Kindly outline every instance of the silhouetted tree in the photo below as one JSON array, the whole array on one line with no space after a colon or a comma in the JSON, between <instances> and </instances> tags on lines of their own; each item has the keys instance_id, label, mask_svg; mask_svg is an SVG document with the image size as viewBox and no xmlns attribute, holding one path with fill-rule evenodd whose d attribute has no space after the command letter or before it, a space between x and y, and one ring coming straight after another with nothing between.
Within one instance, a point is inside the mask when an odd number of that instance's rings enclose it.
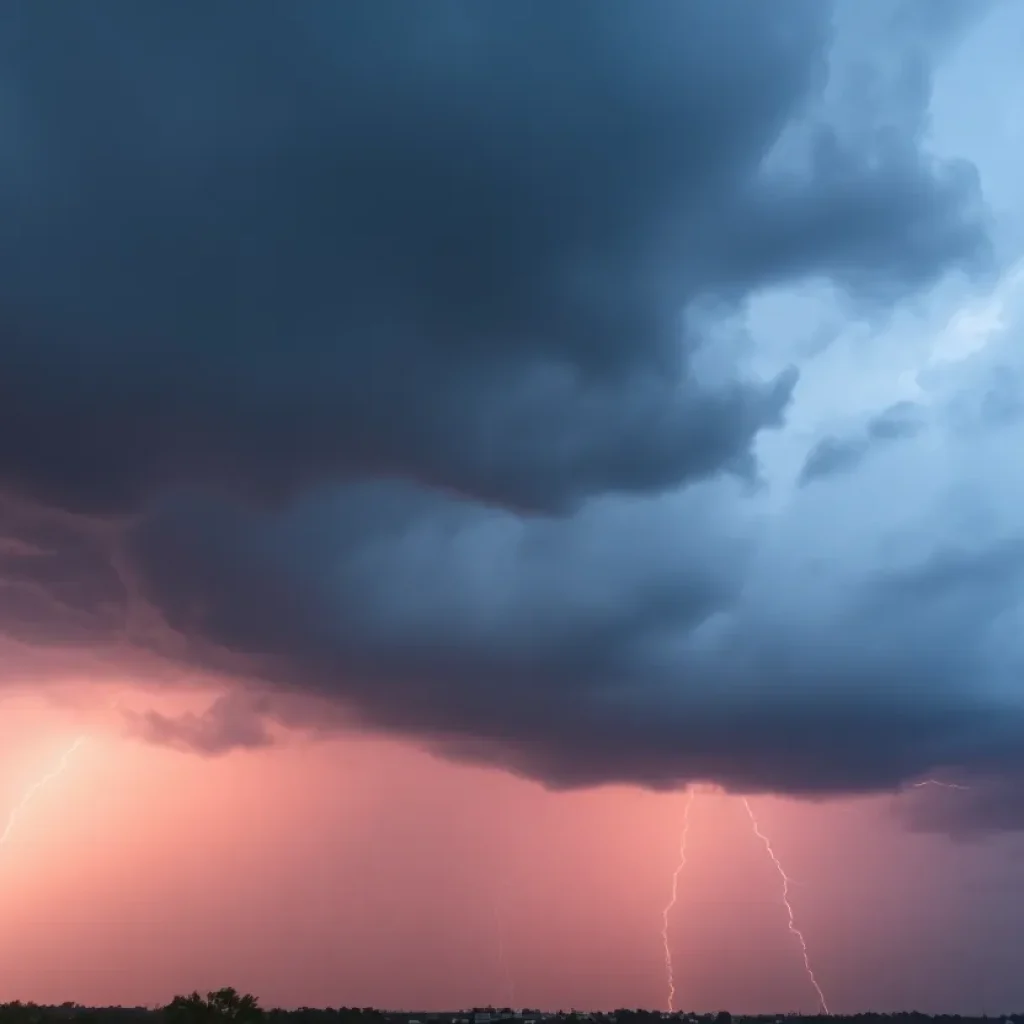
<instances>
[{"instance_id":1,"label":"silhouetted tree","mask_svg":"<svg viewBox=\"0 0 1024 1024\"><path fill-rule=\"evenodd\" d=\"M0 1005L0 1024L42 1024L47 1018L46 1008L31 1002L24 1003L20 1001L14 1001Z\"/></svg>"},{"instance_id":2,"label":"silhouetted tree","mask_svg":"<svg viewBox=\"0 0 1024 1024\"><path fill-rule=\"evenodd\" d=\"M176 996L164 1009L164 1015L168 1024L217 1024L224 1021L233 1024L255 1024L262 1019L263 1013L256 996L239 994L234 988L229 987L211 992L204 998L196 991L187 996Z\"/></svg>"}]
</instances>

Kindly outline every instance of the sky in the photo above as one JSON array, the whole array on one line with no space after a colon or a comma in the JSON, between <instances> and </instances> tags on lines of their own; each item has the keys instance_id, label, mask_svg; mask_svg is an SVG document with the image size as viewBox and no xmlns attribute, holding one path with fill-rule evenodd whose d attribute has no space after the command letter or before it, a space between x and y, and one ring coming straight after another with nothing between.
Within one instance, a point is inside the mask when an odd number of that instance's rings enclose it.
<instances>
[{"instance_id":1,"label":"sky","mask_svg":"<svg viewBox=\"0 0 1024 1024\"><path fill-rule=\"evenodd\" d=\"M1024 204L1021 199L1024 11L1009 0L792 0L782 9L748 0L617 2L280 5L266 0L159 7L107 0L82 9L43 0L0 12L0 673L0 801L17 813L0 849L0 999L140 1004L230 983L273 1004L440 1008L483 1003L589 1008L667 1004L661 925L691 788L687 857L669 930L679 1007L741 1011L816 1009L777 873L746 816L745 797L789 876L792 910L831 1010L1002 1011L1024 1007L1019 893L1024 867L1024 549L1016 457L1024 437ZM63 771L18 805L81 736Z\"/></svg>"}]
</instances>

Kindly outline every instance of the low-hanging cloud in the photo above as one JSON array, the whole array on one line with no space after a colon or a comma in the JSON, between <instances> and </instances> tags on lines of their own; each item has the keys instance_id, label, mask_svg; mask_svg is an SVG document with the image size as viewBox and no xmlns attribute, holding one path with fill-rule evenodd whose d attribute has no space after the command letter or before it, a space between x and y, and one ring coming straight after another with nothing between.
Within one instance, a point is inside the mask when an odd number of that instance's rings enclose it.
<instances>
[{"instance_id":1,"label":"low-hanging cloud","mask_svg":"<svg viewBox=\"0 0 1024 1024\"><path fill-rule=\"evenodd\" d=\"M214 752L269 742L275 692L344 706L346 721L414 738L452 757L489 761L557 786L627 781L666 787L693 779L811 794L887 788L944 763L969 770L980 746L1009 747L1022 723L1015 696L1002 685L1010 653L990 644L984 617L1010 599L997 536L952 551L942 587L914 589L942 544L892 564L862 535L837 555L816 531L769 520L758 503L757 439L782 424L799 375L792 366L759 376L744 359L710 359L702 323L765 288L822 278L873 311L984 261L990 249L977 176L968 163L938 159L925 145L931 62L961 26L947 6L892 2L892 51L849 62L857 17L819 0L796 0L781 11L746 1L484 5L460 2L316 6L178 4L160 11L112 0L85 9L18 4L0 14L0 117L8 154L0 173L0 480L12 512L4 519L5 631L38 644L134 645L186 669L213 670L262 694L218 704L208 720L144 716L135 725L151 739ZM867 425L863 440L899 455L917 426L892 412ZM800 514L828 522L826 487L799 493ZM45 528L55 512L103 531ZM862 87L859 107L842 85L854 65ZM914 75L894 74L911 39Z\"/></svg>"},{"instance_id":2,"label":"low-hanging cloud","mask_svg":"<svg viewBox=\"0 0 1024 1024\"><path fill-rule=\"evenodd\" d=\"M202 714L190 711L177 714L170 714L152 709L143 712L127 711L125 715L133 733L148 742L213 756L240 748L253 749L271 746L274 741L259 702L247 699L245 694L235 692L218 696Z\"/></svg>"}]
</instances>

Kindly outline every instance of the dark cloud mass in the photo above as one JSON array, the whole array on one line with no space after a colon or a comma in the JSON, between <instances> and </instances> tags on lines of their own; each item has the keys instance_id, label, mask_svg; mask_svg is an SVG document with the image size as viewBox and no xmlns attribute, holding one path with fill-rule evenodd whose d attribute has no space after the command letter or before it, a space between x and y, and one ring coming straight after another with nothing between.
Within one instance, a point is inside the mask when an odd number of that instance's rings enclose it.
<instances>
[{"instance_id":1,"label":"dark cloud mass","mask_svg":"<svg viewBox=\"0 0 1024 1024\"><path fill-rule=\"evenodd\" d=\"M152 739L212 751L265 741L275 692L325 698L365 725L419 738L450 756L492 761L560 785L629 780L668 786L692 777L807 793L886 787L944 761L964 761L992 714L991 696L956 684L978 659L974 635L947 629L941 656L917 641L946 613L925 603L906 608L903 632L865 612L859 595L818 601L797 565L768 574L743 507L744 487L758 478L754 439L782 422L797 371L762 380L738 363L709 378L696 309L734 308L765 286L825 277L860 302L890 303L984 257L988 246L976 176L970 165L938 160L925 149L929 40L953 32L945 6L893 2L914 42L914 76L877 73L866 109L900 113L899 132L829 103L848 28L824 0L793 0L782 9L748 0L480 4L450 0L302 5L185 2L161 7L114 0L78 7L45 0L0 11L0 479L10 502L109 525L113 546L96 546L96 530L42 537L39 522L12 515L0 555L17 600L2 605L11 634L79 643L87 621L96 641L138 622L138 606L168 627L131 640L183 664L244 677L261 704L234 697L205 720L145 717L135 725ZM864 445L891 441L915 429L896 414L869 427ZM900 67L901 52L873 52Z\"/></svg>"},{"instance_id":2,"label":"dark cloud mass","mask_svg":"<svg viewBox=\"0 0 1024 1024\"><path fill-rule=\"evenodd\" d=\"M9 153L2 182L4 238L0 243L0 461L11 484L67 505L124 510L166 485L200 480L276 497L324 477L391 473L530 508L556 510L607 490L651 491L743 464L756 431L779 421L794 377L702 388L687 370L697 338L687 337L680 314L698 295L747 293L764 282L826 273L858 286L918 284L971 257L980 241L973 178L963 168L933 163L912 147L849 151L822 125L810 164L767 172L762 162L785 127L809 105L825 77L831 15L827 3L796 1L784 19L752 2L680 4L659 0L627 12L608 2L477 6L468 3L331 5L331 9L228 4L215 16L192 1L159 12L116 0L88 9L17 4L3 13L3 84Z\"/></svg>"}]
</instances>

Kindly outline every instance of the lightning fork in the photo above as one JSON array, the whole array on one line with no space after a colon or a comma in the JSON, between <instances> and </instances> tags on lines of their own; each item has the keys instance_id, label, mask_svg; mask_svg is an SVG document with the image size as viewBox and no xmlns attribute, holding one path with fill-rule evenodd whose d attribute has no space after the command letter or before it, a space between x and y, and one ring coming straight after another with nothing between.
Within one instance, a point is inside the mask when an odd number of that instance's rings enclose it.
<instances>
[{"instance_id":1,"label":"lightning fork","mask_svg":"<svg viewBox=\"0 0 1024 1024\"><path fill-rule=\"evenodd\" d=\"M750 819L755 836L760 839L783 882L782 895L788 918L788 929L799 940L806 974L817 995L821 1008L826 1015L831 1015L824 993L817 980L811 965L807 944L802 931L796 926L794 912L789 899L790 880L773 849L770 840L761 830L757 819L747 798L743 796L742 801Z\"/></svg>"},{"instance_id":2,"label":"lightning fork","mask_svg":"<svg viewBox=\"0 0 1024 1024\"><path fill-rule=\"evenodd\" d=\"M669 933L669 925L671 912L677 903L679 878L687 862L687 845L689 829L689 816L695 793L694 789L689 789L684 807L682 827L679 846L679 859L671 877L671 891L670 898L662 912L662 936L668 993L667 1008L670 1013L675 1011L675 997L674 970Z\"/></svg>"},{"instance_id":3,"label":"lightning fork","mask_svg":"<svg viewBox=\"0 0 1024 1024\"><path fill-rule=\"evenodd\" d=\"M64 752L55 768L31 785L16 806L11 810L5 827L0 836L0 849L8 844L15 830L18 821L26 806L34 799L37 794L66 770L72 756L86 741L88 737L84 735L77 738L71 746Z\"/></svg>"}]
</instances>

